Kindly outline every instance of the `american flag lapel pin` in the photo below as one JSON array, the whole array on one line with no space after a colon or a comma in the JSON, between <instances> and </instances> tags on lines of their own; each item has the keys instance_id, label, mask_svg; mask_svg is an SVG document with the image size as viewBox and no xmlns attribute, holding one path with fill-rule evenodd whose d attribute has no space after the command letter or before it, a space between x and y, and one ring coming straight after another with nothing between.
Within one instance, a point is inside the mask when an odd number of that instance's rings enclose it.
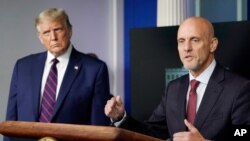
<instances>
[{"instance_id":1,"label":"american flag lapel pin","mask_svg":"<svg viewBox=\"0 0 250 141\"><path fill-rule=\"evenodd\" d=\"M80 68L76 65L75 67L74 65L74 69L77 70Z\"/></svg>"}]
</instances>

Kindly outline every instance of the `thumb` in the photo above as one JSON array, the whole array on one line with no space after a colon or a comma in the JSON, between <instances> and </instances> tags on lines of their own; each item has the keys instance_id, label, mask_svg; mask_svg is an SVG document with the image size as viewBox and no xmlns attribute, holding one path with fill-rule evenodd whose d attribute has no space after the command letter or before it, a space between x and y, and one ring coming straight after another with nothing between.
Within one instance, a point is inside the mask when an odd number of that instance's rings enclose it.
<instances>
[{"instance_id":1,"label":"thumb","mask_svg":"<svg viewBox=\"0 0 250 141\"><path fill-rule=\"evenodd\" d=\"M184 119L184 122L187 127L189 131L194 132L198 130L191 124L191 123L186 120L188 119Z\"/></svg>"},{"instance_id":2,"label":"thumb","mask_svg":"<svg viewBox=\"0 0 250 141\"><path fill-rule=\"evenodd\" d=\"M120 96L116 96L115 100L116 100L117 105L120 105L118 106L122 105L123 102L122 101Z\"/></svg>"}]
</instances>

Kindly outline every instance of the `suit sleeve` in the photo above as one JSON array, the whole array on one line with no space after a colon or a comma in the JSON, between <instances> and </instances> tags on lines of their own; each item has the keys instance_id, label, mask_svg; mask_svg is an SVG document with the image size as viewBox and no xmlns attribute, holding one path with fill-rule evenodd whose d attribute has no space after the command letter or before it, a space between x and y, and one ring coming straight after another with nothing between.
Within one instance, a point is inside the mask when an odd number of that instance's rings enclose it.
<instances>
[{"instance_id":1,"label":"suit sleeve","mask_svg":"<svg viewBox=\"0 0 250 141\"><path fill-rule=\"evenodd\" d=\"M105 63L101 63L96 77L94 89L94 94L92 103L91 122L92 125L109 125L110 120L109 119L105 114L104 112L104 108L107 101L110 97L109 82L108 70L106 65Z\"/></svg>"},{"instance_id":2,"label":"suit sleeve","mask_svg":"<svg viewBox=\"0 0 250 141\"><path fill-rule=\"evenodd\" d=\"M17 98L18 84L17 86L18 82L18 63L16 63L16 64L13 71L10 87L9 94L8 103L7 107L6 120L10 120L14 121L17 120Z\"/></svg>"},{"instance_id":3,"label":"suit sleeve","mask_svg":"<svg viewBox=\"0 0 250 141\"><path fill-rule=\"evenodd\" d=\"M17 87L18 71L17 62L16 64L13 71L10 87L9 94L7 109L6 116L6 120L9 121L16 121L17 119L17 97L16 99L17 95ZM3 139L3 141L9 141L9 137L4 136Z\"/></svg>"},{"instance_id":4,"label":"suit sleeve","mask_svg":"<svg viewBox=\"0 0 250 141\"><path fill-rule=\"evenodd\" d=\"M247 82L242 85L241 84L241 89L240 89L238 94L234 99L232 111L232 124L235 125L250 125L250 83L249 81L245 81Z\"/></svg>"}]
</instances>

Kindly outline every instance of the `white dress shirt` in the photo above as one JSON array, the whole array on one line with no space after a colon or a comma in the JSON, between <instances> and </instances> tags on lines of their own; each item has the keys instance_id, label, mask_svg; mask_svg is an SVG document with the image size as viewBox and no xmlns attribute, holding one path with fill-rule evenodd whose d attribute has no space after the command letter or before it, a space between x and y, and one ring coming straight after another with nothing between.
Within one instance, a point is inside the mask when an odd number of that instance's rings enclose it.
<instances>
[{"instance_id":1,"label":"white dress shirt","mask_svg":"<svg viewBox=\"0 0 250 141\"><path fill-rule=\"evenodd\" d=\"M56 100L58 96L58 95L62 82L66 69L68 65L70 55L72 51L72 45L70 45L67 50L64 54L58 57L57 58L59 62L58 62L56 66L57 66L58 76L58 80L56 94ZM51 67L53 63L52 60L55 58L53 54L51 54L48 50L47 53L47 58L46 60L44 69L43 74L42 80L41 93L41 98L39 99L42 99L42 97L46 81Z\"/></svg>"},{"instance_id":2,"label":"white dress shirt","mask_svg":"<svg viewBox=\"0 0 250 141\"><path fill-rule=\"evenodd\" d=\"M203 97L209 80L214 70L216 65L216 61L214 59L211 64L197 77L196 78L192 76L192 75L189 71L189 79L190 81L194 79L200 82L196 90L197 94L197 101L196 112L197 112ZM187 92L187 99L186 97L187 102L186 103L188 103L189 97L189 92L191 88L190 84ZM187 108L187 104L186 105Z\"/></svg>"}]
</instances>

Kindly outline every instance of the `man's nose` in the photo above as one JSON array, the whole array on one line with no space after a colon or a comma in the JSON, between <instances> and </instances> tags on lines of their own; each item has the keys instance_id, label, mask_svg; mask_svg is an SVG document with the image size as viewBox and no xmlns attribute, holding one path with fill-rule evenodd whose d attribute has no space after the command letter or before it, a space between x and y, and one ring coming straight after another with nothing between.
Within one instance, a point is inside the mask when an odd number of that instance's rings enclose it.
<instances>
[{"instance_id":1,"label":"man's nose","mask_svg":"<svg viewBox=\"0 0 250 141\"><path fill-rule=\"evenodd\" d=\"M57 36L55 32L53 30L50 35L51 40L57 40Z\"/></svg>"},{"instance_id":2,"label":"man's nose","mask_svg":"<svg viewBox=\"0 0 250 141\"><path fill-rule=\"evenodd\" d=\"M192 50L192 46L190 42L186 42L184 46L184 50L187 51L191 51Z\"/></svg>"}]
</instances>

